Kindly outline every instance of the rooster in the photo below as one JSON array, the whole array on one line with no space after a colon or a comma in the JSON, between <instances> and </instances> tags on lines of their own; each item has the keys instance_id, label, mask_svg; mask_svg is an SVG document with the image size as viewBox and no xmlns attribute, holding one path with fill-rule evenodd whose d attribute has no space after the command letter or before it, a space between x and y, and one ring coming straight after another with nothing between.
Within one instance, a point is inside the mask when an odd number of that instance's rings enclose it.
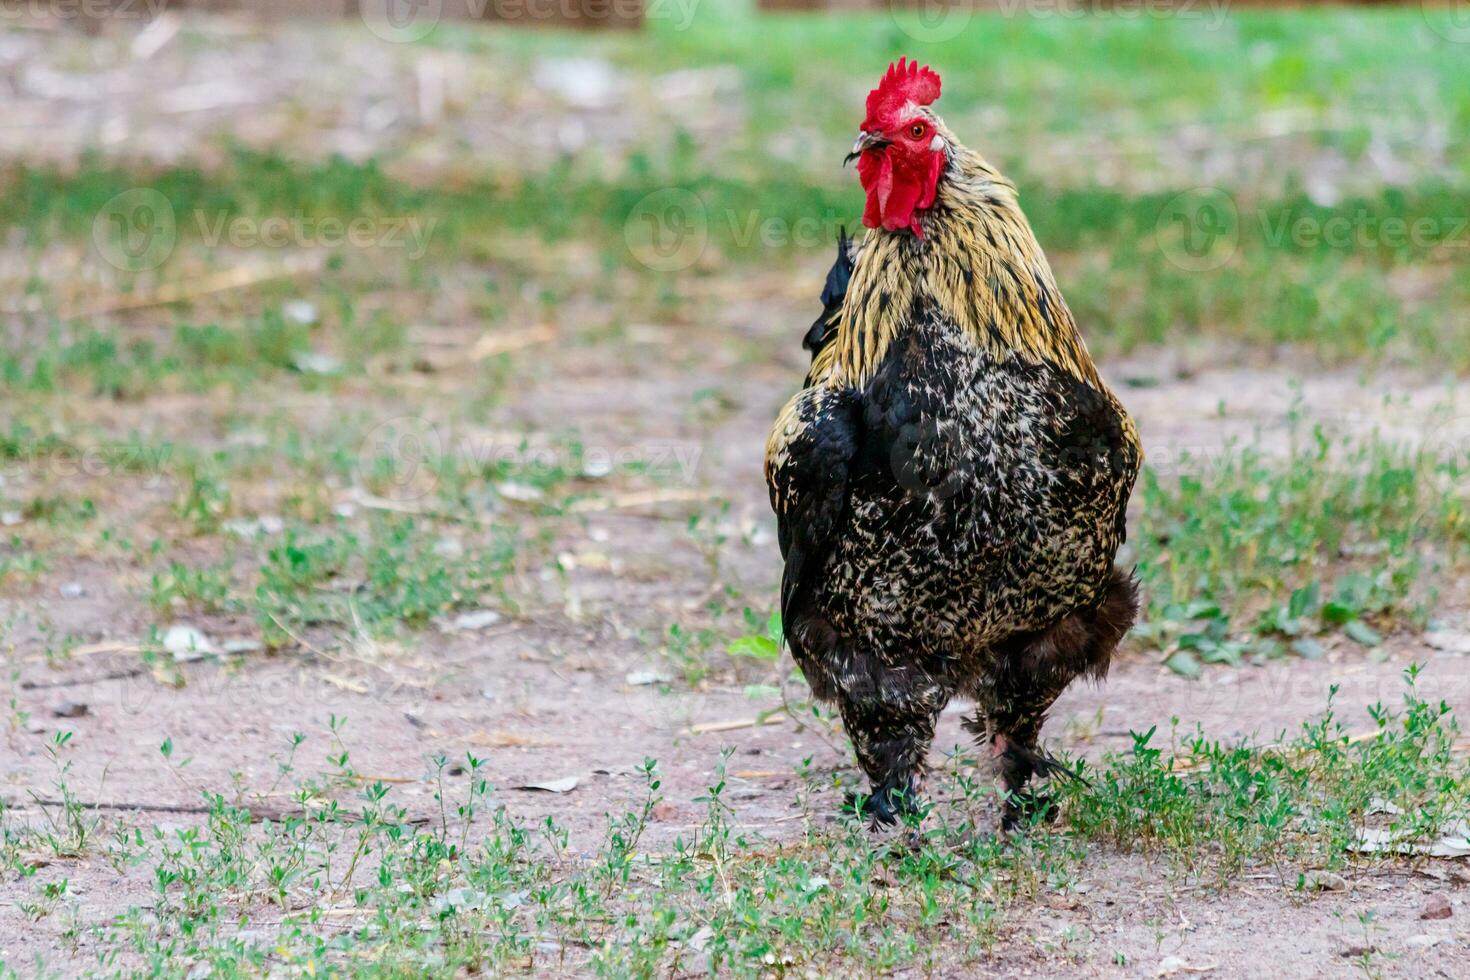
<instances>
[{"instance_id":1,"label":"rooster","mask_svg":"<svg viewBox=\"0 0 1470 980\"><path fill-rule=\"evenodd\" d=\"M1143 455L1134 423L1099 375L1008 179L957 139L931 107L942 88L938 73L900 58L867 97L865 118L852 153L866 198L862 242L842 247L823 298L828 307L809 336L814 357L805 385L780 411L766 446L765 471L784 563L780 605L786 642L817 698L836 704L872 790L862 805L874 823L891 823L917 806L937 719L952 696L970 697L977 709L964 725L986 745L1004 788L1003 828L1054 812L1045 798L1025 789L1031 778L1069 772L1038 747L1044 716L1064 688L1080 675L1100 678L1137 612L1137 583L1113 564L1125 534L1125 508Z\"/></svg>"}]
</instances>

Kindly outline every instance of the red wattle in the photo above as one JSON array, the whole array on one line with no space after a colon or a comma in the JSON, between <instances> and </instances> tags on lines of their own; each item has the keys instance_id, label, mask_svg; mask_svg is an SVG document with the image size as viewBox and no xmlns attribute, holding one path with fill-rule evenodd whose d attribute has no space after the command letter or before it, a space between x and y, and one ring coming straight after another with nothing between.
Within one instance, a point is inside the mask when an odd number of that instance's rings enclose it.
<instances>
[{"instance_id":1,"label":"red wattle","mask_svg":"<svg viewBox=\"0 0 1470 980\"><path fill-rule=\"evenodd\" d=\"M908 228L919 238L924 237L917 212L933 205L936 196L937 184L944 165L944 153L932 152L925 160L904 161L908 166L895 168L892 150L865 152L859 160L858 171L861 183L867 193L862 224L869 228L882 228L892 231Z\"/></svg>"}]
</instances>

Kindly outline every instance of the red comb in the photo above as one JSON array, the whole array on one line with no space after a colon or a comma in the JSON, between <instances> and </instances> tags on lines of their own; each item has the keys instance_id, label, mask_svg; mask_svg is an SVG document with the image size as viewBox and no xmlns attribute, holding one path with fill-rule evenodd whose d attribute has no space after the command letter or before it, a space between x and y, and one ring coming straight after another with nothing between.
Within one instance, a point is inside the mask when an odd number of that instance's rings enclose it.
<instances>
[{"instance_id":1,"label":"red comb","mask_svg":"<svg viewBox=\"0 0 1470 980\"><path fill-rule=\"evenodd\" d=\"M904 105L910 102L923 106L931 105L941 94L941 79L937 72L926 65L921 68L918 62L901 57L896 63L891 63L877 87L870 92L866 100L867 119L863 125L863 129L879 129L896 121L894 117Z\"/></svg>"}]
</instances>

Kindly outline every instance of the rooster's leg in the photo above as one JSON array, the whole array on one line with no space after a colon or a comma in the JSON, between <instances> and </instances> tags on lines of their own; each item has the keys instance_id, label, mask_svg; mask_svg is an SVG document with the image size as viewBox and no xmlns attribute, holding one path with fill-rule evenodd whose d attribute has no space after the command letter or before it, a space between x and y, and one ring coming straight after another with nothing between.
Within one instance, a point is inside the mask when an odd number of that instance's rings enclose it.
<instances>
[{"instance_id":1,"label":"rooster's leg","mask_svg":"<svg viewBox=\"0 0 1470 980\"><path fill-rule=\"evenodd\" d=\"M1001 825L1008 830L1037 815L1047 819L1055 816L1055 807L1043 797L1025 790L1033 775L1049 776L1071 773L1039 748L1039 735L1048 710L1067 686L1079 676L1103 677L1114 650L1137 616L1137 585L1130 575L1113 571L1097 604L1074 612L1046 631L1018 637L998 650L996 665L978 693L979 713L968 729L986 734L1007 796Z\"/></svg>"},{"instance_id":2,"label":"rooster's leg","mask_svg":"<svg viewBox=\"0 0 1470 980\"><path fill-rule=\"evenodd\" d=\"M892 824L903 814L914 812L923 787L927 753L942 705L929 703L927 699L916 699L900 704L884 701L841 699L840 706L844 725L854 746L858 760L871 782L871 794L864 804L864 812L875 824Z\"/></svg>"},{"instance_id":3,"label":"rooster's leg","mask_svg":"<svg viewBox=\"0 0 1470 980\"><path fill-rule=\"evenodd\" d=\"M1033 690L1023 700L1013 700L1004 705L993 705L983 724L989 738L989 750L996 762L1005 795L1002 813L1002 828L1009 831L1035 818L1050 820L1055 816L1055 807L1047 796L1026 787L1034 775L1049 776L1066 770L1039 747L1039 735L1048 708L1058 693Z\"/></svg>"}]
</instances>

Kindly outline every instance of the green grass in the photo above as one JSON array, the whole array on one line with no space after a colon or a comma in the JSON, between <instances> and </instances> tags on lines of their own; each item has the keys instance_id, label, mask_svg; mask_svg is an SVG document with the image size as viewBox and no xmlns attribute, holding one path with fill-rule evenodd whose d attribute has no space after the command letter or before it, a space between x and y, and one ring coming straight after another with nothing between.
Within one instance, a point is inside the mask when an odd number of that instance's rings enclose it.
<instances>
[{"instance_id":1,"label":"green grass","mask_svg":"<svg viewBox=\"0 0 1470 980\"><path fill-rule=\"evenodd\" d=\"M473 755L453 767L441 757L427 775L434 802L427 815L394 802L393 788L354 771L346 722L333 718L323 776L298 774L305 736L294 736L278 763L292 812L253 825L248 802L207 793L198 823L170 829L118 822L105 829L67 794L67 741L53 747L61 804L39 831L0 809L0 859L9 873L32 878L47 854L101 854L116 875L151 883L148 901L88 929L88 950L100 968L181 974L188 963L207 962L222 976L273 970L361 975L523 973L578 969L615 977L686 971L765 975L771 971L944 969L987 957L1041 898L1077 888L1090 853L1108 851L1161 857L1175 882L1225 888L1245 870L1273 868L1283 889L1308 891L1307 870L1365 871L1386 859L1363 846L1372 833L1405 850L1434 843L1470 800L1470 768L1453 750L1460 728L1447 707L1418 698L1411 669L1401 710L1372 707L1367 731L1354 731L1330 710L1291 738L1264 745L1175 734L1167 746L1156 731L1135 734L1133 748L1081 767L1091 782L1061 786L1061 822L1003 839L982 828L990 793L962 768L937 781L935 794L948 800L887 844L852 822L823 830L811 811L826 806L828 776L803 768L798 803L810 822L782 841L742 827L719 767L703 797L704 817L666 849L644 844L661 785L654 760L644 763L645 791L629 810L609 813L600 844L585 857L556 822L521 823L505 808ZM30 914L66 916L75 899L49 876L34 883ZM167 739L163 765L182 749Z\"/></svg>"},{"instance_id":2,"label":"green grass","mask_svg":"<svg viewBox=\"0 0 1470 980\"><path fill-rule=\"evenodd\" d=\"M255 592L254 610L267 639L283 643L291 629L324 623L367 630L394 624L420 629L437 615L480 604L507 606L506 580L515 567L519 543L511 526L493 527L488 539L453 556L436 547L439 535L425 532L414 518L387 517L370 519L365 535L344 526L310 533L288 528L281 541L268 549Z\"/></svg>"},{"instance_id":3,"label":"green grass","mask_svg":"<svg viewBox=\"0 0 1470 980\"><path fill-rule=\"evenodd\" d=\"M1132 541L1148 607L1140 632L1146 641L1171 654L1170 665L1184 674L1197 674L1201 662L1239 662L1244 656L1323 655L1319 635L1341 632L1361 644L1375 647L1388 629L1423 625L1437 598L1434 584L1463 567L1470 541L1470 499L1463 494L1470 457L1432 442L1413 448L1378 437L1330 437L1295 414L1280 454L1258 444L1227 447L1217 456L1179 459L1177 472L1164 474L1148 466L1140 480L1141 513Z\"/></svg>"},{"instance_id":4,"label":"green grass","mask_svg":"<svg viewBox=\"0 0 1470 980\"><path fill-rule=\"evenodd\" d=\"M1077 834L1126 849L1165 854L1190 874L1218 874L1222 883L1245 865L1281 864L1299 867L1342 867L1356 862L1365 851L1365 827L1383 831L1404 852L1436 840L1462 816L1470 791L1465 760L1455 744L1461 730L1448 704L1420 700L1413 690L1419 669L1408 669L1404 709L1397 713L1380 704L1369 707L1372 726L1363 731L1348 728L1332 707L1296 735L1268 748L1213 740L1200 731L1161 747L1158 732L1135 733L1132 753L1108 758L1101 766L1084 768L1092 787L1068 787L1074 807L1066 816Z\"/></svg>"},{"instance_id":5,"label":"green grass","mask_svg":"<svg viewBox=\"0 0 1470 980\"><path fill-rule=\"evenodd\" d=\"M1200 239L1201 203L1178 196L1188 185L1132 195L1101 187L1048 188L1043 179L1022 181L1023 203L1093 344L1108 353L1202 337L1258 346L1290 344L1328 364L1359 357L1467 368L1470 263L1454 261L1470 250L1470 189L1435 178L1407 188L1352 195L1327 208L1296 188L1257 199L1236 194L1224 225ZM603 255L592 279L562 281L561 289L604 291L599 281L616 268L633 271L652 288L667 280L676 297L697 289L701 266L680 275L644 269L625 243L625 228L641 229L649 196L672 186L697 196L706 263L717 255L746 267L784 262L783 254L825 255L840 225L854 226L861 199L854 184L802 181L775 169L763 176L727 175L691 164L629 173L616 182L576 176L564 168L521 179L512 191L493 179L461 190L420 189L398 184L372 164L297 165L242 152L224 171L206 176L193 171L131 172L98 166L65 176L27 172L0 180L0 202L38 235L76 240L90 233L91 217L118 189L143 183L163 190L179 212L211 209L258 218L276 214L351 217L420 216L437 220L427 256L404 264L431 286L454 258L474 258L494 241L532 234L553 248L570 241L597 243ZM239 328L184 323L165 341L121 341L79 329L52 330L49 345L32 355L9 354L0 373L10 384L44 390L75 381L117 396L135 395L174 373L196 390L251 365L254 371L297 368L312 334L268 309ZM357 324L348 309L329 333L350 368L402 344L401 329L388 320ZM160 274L210 249L184 228L177 249ZM542 276L518 256L497 254L506 269ZM665 235L674 233L671 213L656 208L651 215ZM360 263L348 263L345 282L372 280ZM1213 246L1203 259L1180 250L1190 243ZM271 187L269 196L241 190Z\"/></svg>"}]
</instances>

